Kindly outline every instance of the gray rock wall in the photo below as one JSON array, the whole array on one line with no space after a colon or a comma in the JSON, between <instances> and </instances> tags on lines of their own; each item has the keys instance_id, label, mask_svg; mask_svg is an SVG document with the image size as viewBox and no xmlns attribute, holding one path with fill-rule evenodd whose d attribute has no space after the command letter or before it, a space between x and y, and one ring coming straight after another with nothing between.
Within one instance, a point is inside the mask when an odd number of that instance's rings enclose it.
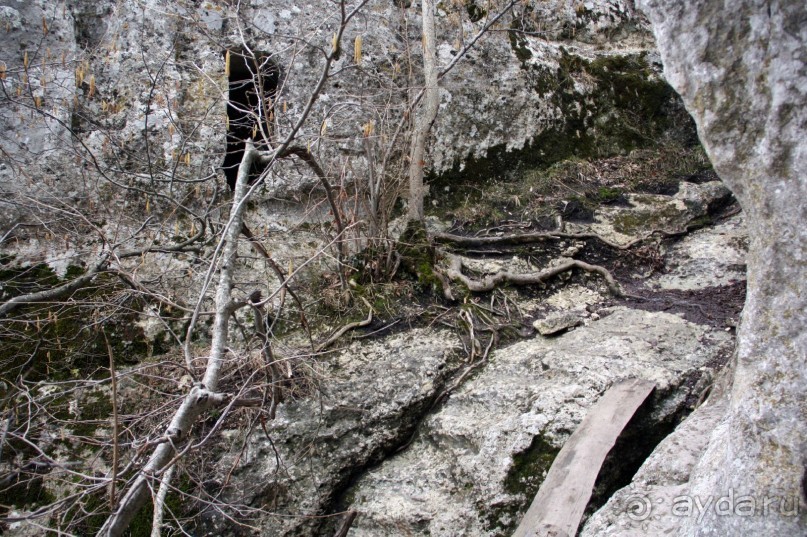
<instances>
[{"instance_id":1,"label":"gray rock wall","mask_svg":"<svg viewBox=\"0 0 807 537\"><path fill-rule=\"evenodd\" d=\"M25 3L2 1L0 47L7 74L0 127L1 150L10 157L0 164L0 234L21 222L56 219L49 207L62 201L79 208L85 220L100 224L98 231L77 234L68 220L53 233L36 233L33 227L18 226L3 252L23 265L45 261L61 275L68 264L84 264L104 247L103 237L130 237L122 247L135 247L156 239L165 244L198 228L177 204L202 214L217 185L221 189L226 89L223 50L244 40L257 49L275 54L283 74L277 110L277 135L288 132L315 85L338 18L332 3L321 0L290 4L279 1L241 3L238 9L230 2L185 3L160 0L105 2L82 0ZM519 4L441 80L441 108L429 148L428 169L435 175L453 170L479 180L513 175L521 160L537 167L566 157L624 153L677 129L679 102L659 75L659 64L645 20L624 0L592 0L576 4L557 1ZM361 133L363 125L374 121L377 140L374 150L376 173L384 152L390 150L389 180L400 179L408 142L405 135L394 138L412 88L419 86L419 7L402 8L392 1L373 0L359 14L345 33L344 51L307 124L300 130L300 144L309 146L336 183L355 184L368 182L370 166ZM443 5L438 12L439 63L443 69L496 11L488 6L472 13L461 3ZM306 167L282 162L260 197L292 199L318 183ZM273 206L263 203L253 207L247 219L263 226L287 227ZM363 58L357 66L351 48L356 36L363 36ZM178 296L187 296L195 281L177 281ZM21 195L36 199L43 214L30 217L31 201ZM159 218L159 225L141 229L147 214ZM32 64L26 79L23 63L26 51Z\"/></svg>"},{"instance_id":2,"label":"gray rock wall","mask_svg":"<svg viewBox=\"0 0 807 537\"><path fill-rule=\"evenodd\" d=\"M73 1L23 4L7 1L0 14L8 29L0 38L13 99L8 103L16 112L3 118L4 149L19 157L19 166L1 177L3 184L16 182L26 165L29 176L38 178L49 166L59 168L59 180L74 188L80 173L128 184L143 174L159 183L208 177L220 163L223 146L225 81L223 75L223 49L245 40L256 49L274 53L284 74L277 120L281 132L296 119L318 77L324 57L316 47L328 47L339 14L329 2L317 0L291 6L284 2L255 2L237 9L228 2L210 2L200 5L150 0L141 3ZM536 142L535 153L550 160L557 146L540 137L549 131L571 136L591 154L593 140L603 140L603 153L628 151L639 142L618 124L627 109L644 106L635 90L647 86L653 90L648 112L666 117L668 104L675 101L658 76L657 60L645 21L623 0L591 0L575 6L559 1L518 5L441 80L441 108L430 149L429 168L435 174L463 165L468 158L484 158L490 150L519 149ZM345 32L344 52L334 66L338 72L326 88L301 136L326 163L348 157L358 162L347 171L347 179L362 180L362 125L374 120L376 132L390 140L404 112L408 85L419 86L419 22L417 6L402 10L393 2L371 1ZM480 18L470 16L466 8L446 5L438 10L439 65L444 69L496 11L492 8ZM272 186L282 194L312 180L291 169ZM64 123L60 128L29 110L33 95L44 95L45 108ZM23 54L27 51L33 65L28 87L21 83ZM353 60L352 45L356 36L363 36L363 58L358 66ZM58 134L60 143L47 146L46 141ZM80 82L74 79L77 68L86 74ZM42 19L47 21L49 33L42 37ZM25 86L19 98L13 95L17 85ZM564 146L563 158L576 151ZM95 81L92 96L88 87L91 76ZM79 141L84 147L65 150ZM44 91L39 79L48 81Z\"/></svg>"},{"instance_id":3,"label":"gray rock wall","mask_svg":"<svg viewBox=\"0 0 807 537\"><path fill-rule=\"evenodd\" d=\"M22 184L38 197L64 200L96 221L93 203L100 200L98 228L107 237L127 236L139 228L149 210L161 218L157 238L164 240L187 230L188 222L174 221L158 195L148 201L141 188L178 195L192 208L209 198L224 144L224 80L222 50L244 37L257 48L277 54L284 73L278 129L285 129L297 118L322 64L322 54L306 44L328 47L336 18L330 2L251 2L236 14L230 2L188 3L159 0L104 2L80 1L1 2L0 14L8 29L0 40L9 75L5 86L22 94L3 103L1 149L14 158L0 169L0 187L17 195ZM441 81L441 108L430 151L430 169L436 173L462 168L470 157L482 159L509 149L525 149L519 156L536 165L567 156L624 153L648 137L661 136L671 126L676 100L657 72L657 58L643 20L626 0L596 0L574 3L555 1L523 4ZM252 486L277 470L266 443L254 439L252 457L240 475L246 494L258 502L275 493L290 513L330 512L353 476L356 466L367 466L407 440L418 415L446 380L444 349L458 345L443 338L426 348L415 347L410 358L378 348L366 363L346 354L325 417L327 431L302 418L318 414L314 400L281 411L277 426L289 442L280 449L288 459L304 452L313 437L325 447L316 460L329 470L322 480L303 471L284 482L289 493ZM333 175L360 182L366 169L360 134L362 125L375 119L377 132L391 134L404 112L407 56L412 55L413 85L419 80L417 6L402 11L395 2L376 0L346 33L345 51L335 66L340 72L325 89L301 135ZM803 310L793 309L800 288L782 281L799 282L803 250L788 251L778 242L762 247L799 215L778 215L779 205L758 206L755 218L757 309L749 308L743 328L760 324L763 341L747 336L740 366L749 392L734 405L752 418L734 420L737 435L754 439L741 467L755 456L754 447L784 446L772 468L787 468L785 489L795 482L791 470L803 462L792 448L800 426L786 423L804 416L796 395L804 380L790 364L803 340L797 329L803 325ZM548 414L535 409L512 415L507 432L489 440L471 431L468 445L508 454L484 472L485 458L437 461L462 473L494 477L476 498L468 495L460 507L474 510L469 529L488 532L483 513L510 525L527 493L503 494L501 488L514 454L530 450L530 437L518 430L525 414L537 433L546 415L560 413L552 403ZM663 315L648 315L655 323L678 326L691 360L678 364L675 356L660 354L667 365L617 369L608 379L589 376L581 393L587 405L609 380L649 370L671 386L682 380L673 374L703 366L715 351L694 348L704 330ZM69 249L48 237L19 235L13 251L23 263L35 258L90 259L104 241L84 238ZM754 168L751 160L718 160L729 175L746 173L746 166L781 183L781 206L804 184L788 182L796 162L804 172L803 150L793 143L776 150L791 159ZM448 6L439 12L439 60L444 67L485 21ZM784 412L768 419L772 433L748 432L754 414L771 413L771 403L753 407L755 395L773 393L763 385L774 374L796 386L776 393ZM187 259L155 259L141 273L163 273L172 262L169 296L182 286L191 297L196 294ZM313 179L302 168L286 166L270 186L270 195L290 195ZM459 420L453 431L445 414L432 420L432 438L451 445L468 420ZM774 124L803 121L803 111L775 105ZM277 532L312 532L315 522L277 521ZM515 369L493 401L512 412L506 384L521 374ZM363 61L356 67L350 48L356 35L364 36ZM301 250L286 239L286 250L276 251L283 266ZM381 375L373 367L387 374L376 393L358 398L360 381L374 389ZM471 386L446 409L476 403ZM766 290L759 277L782 269L774 291ZM460 481L433 481L435 497ZM266 225L268 208L257 207L251 217ZM496 163L483 171L495 177L510 171ZM33 66L24 83L23 59L27 50ZM584 408L575 408L566 430L578 423ZM731 118L723 116L714 128L732 128ZM480 513L476 501L488 506L503 512ZM417 529L417 507L405 516ZM747 198L753 193L742 193L743 175L732 186ZM294 479L304 483L307 493L298 496ZM560 390L550 400L578 397ZM384 507L379 502L375 522L384 521ZM752 368L751 355L763 357L762 366ZM764 140L765 129L743 134ZM559 447L565 433L558 431L551 440ZM643 316L625 314L629 325ZM796 129L780 140L795 141ZM766 256L778 263L763 267ZM767 351L762 344L780 341ZM369 477L362 486L374 490Z\"/></svg>"},{"instance_id":4,"label":"gray rock wall","mask_svg":"<svg viewBox=\"0 0 807 537\"><path fill-rule=\"evenodd\" d=\"M748 295L738 335L738 348L729 409L723 421L717 426L703 456L692 473L691 493L700 496L751 495L757 502L754 516L720 516L710 509L701 519L683 518L682 535L803 535L807 529L805 494L807 451L807 411L805 361L807 354L807 295L803 292L807 274L807 234L802 225L807 216L807 146L803 143L807 127L807 9L802 1L743 1L727 3L708 0L685 2L642 0L641 5L651 20L663 60L666 77L680 94L698 126L699 135L719 175L734 192L747 215L750 249L748 257ZM780 514L793 508L782 508L782 498L800 498L800 515ZM772 500L767 513L762 511L765 498Z\"/></svg>"},{"instance_id":5,"label":"gray rock wall","mask_svg":"<svg viewBox=\"0 0 807 537\"><path fill-rule=\"evenodd\" d=\"M225 102L224 49L245 40L256 49L274 54L283 73L277 112L277 133L284 134L298 117L317 79L337 23L338 10L327 0L296 2L212 2L56 0L52 2L1 0L0 60L6 66L0 123L0 179L0 255L23 267L45 262L61 277L71 265L87 268L110 243L120 249L172 243L191 236L201 226L193 216L207 214L214 229L227 202L220 169L225 145ZM659 75L660 67L645 20L624 0L593 0L576 4L557 0L519 4L441 80L441 108L429 148L428 169L434 173L472 181L516 177L517 168L544 165L566 157L625 153L640 145L654 143L678 128L680 101ZM406 136L393 137L406 112L405 104L420 82L418 5L402 9L395 1L372 0L349 26L334 74L300 132L299 144L309 146L335 184L364 185L388 148L391 197L397 196L408 144ZM324 201L315 176L303 165L285 162L278 166L246 216L251 228L272 242L280 264L298 266L327 242L328 212L311 208ZM442 69L475 36L495 9L486 5L479 13L458 2L443 5L438 14L439 61ZM139 273L168 274L159 292L185 303L197 299L199 281L194 256L154 255ZM312 240L291 244L286 232L300 224L323 223ZM375 121L374 159L367 159L361 127ZM357 35L363 37L363 58L357 66L351 48ZM122 268L134 271L135 259L121 261ZM27 76L23 63L27 52L30 64ZM273 198L291 202L280 208ZM47 232L36 224L50 221Z\"/></svg>"}]
</instances>

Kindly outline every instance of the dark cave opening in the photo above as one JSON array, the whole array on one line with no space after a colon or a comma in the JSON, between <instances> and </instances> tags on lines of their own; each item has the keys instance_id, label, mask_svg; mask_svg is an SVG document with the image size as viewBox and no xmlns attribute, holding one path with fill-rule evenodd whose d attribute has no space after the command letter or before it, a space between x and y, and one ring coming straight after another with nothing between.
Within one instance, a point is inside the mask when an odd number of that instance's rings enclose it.
<instances>
[{"instance_id":1,"label":"dark cave opening","mask_svg":"<svg viewBox=\"0 0 807 537\"><path fill-rule=\"evenodd\" d=\"M228 77L226 152L222 166L228 186L233 190L236 182L238 169L243 157L246 139L252 138L257 149L269 147L271 135L272 115L279 82L279 68L267 53L250 51L242 48L225 50L225 55ZM264 170L265 166L258 162L254 162L250 171L250 181L254 181Z\"/></svg>"}]
</instances>

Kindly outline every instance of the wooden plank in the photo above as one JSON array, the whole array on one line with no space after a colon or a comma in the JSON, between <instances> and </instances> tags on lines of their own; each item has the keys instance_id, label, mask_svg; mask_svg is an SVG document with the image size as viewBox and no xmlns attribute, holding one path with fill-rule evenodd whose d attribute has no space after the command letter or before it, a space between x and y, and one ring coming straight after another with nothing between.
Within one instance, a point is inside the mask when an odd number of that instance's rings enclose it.
<instances>
[{"instance_id":1,"label":"wooden plank","mask_svg":"<svg viewBox=\"0 0 807 537\"><path fill-rule=\"evenodd\" d=\"M629 379L613 385L589 411L580 425L560 450L530 507L515 532L513 537L567 537L575 535L586 506L591 496L596 479L604 460L624 428L656 385L652 382L640 379Z\"/></svg>"}]
</instances>

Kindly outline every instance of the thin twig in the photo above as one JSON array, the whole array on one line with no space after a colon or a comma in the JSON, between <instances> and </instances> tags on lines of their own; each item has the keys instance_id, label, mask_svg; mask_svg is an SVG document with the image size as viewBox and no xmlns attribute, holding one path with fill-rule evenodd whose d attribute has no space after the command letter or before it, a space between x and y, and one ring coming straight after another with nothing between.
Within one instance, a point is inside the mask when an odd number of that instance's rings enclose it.
<instances>
[{"instance_id":1,"label":"thin twig","mask_svg":"<svg viewBox=\"0 0 807 537\"><path fill-rule=\"evenodd\" d=\"M109 487L109 502L110 510L114 510L116 499L116 485L119 456L119 425L117 401L117 384L115 364L113 351L105 331L102 330L108 353L111 384L112 421L113 419L112 428L112 450L112 463Z\"/></svg>"}]
</instances>

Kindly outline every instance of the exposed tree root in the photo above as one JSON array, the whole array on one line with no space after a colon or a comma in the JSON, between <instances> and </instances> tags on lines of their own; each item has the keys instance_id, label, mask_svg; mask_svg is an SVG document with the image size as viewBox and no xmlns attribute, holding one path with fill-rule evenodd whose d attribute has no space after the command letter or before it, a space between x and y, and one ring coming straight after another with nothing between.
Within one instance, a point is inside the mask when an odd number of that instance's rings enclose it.
<instances>
[{"instance_id":1,"label":"exposed tree root","mask_svg":"<svg viewBox=\"0 0 807 537\"><path fill-rule=\"evenodd\" d=\"M504 282L519 285L529 285L542 283L551 278L574 268L578 268L590 272L598 273L603 277L610 292L617 297L627 296L608 270L601 266L589 264L579 260L569 259L557 265L538 272L520 274L507 271L501 271L478 280L468 277L462 273L462 259L458 256L446 254L450 264L445 274L450 280L461 281L471 292L484 292L491 291Z\"/></svg>"},{"instance_id":2,"label":"exposed tree root","mask_svg":"<svg viewBox=\"0 0 807 537\"><path fill-rule=\"evenodd\" d=\"M321 352L337 341L340 337L349 331L358 328L367 326L373 321L373 308L363 297L362 299L369 308L368 316L365 320L349 323L342 327L326 340L315 347L315 352Z\"/></svg>"},{"instance_id":3,"label":"exposed tree root","mask_svg":"<svg viewBox=\"0 0 807 537\"><path fill-rule=\"evenodd\" d=\"M466 236L447 233L434 233L433 237L435 241L463 247L503 245L510 245L527 244L565 239L595 239L616 250L627 250L657 234L669 237L685 234L686 230L673 232L657 229L624 245L615 243L595 233L571 233L558 231L548 232L536 232L513 234L498 236Z\"/></svg>"},{"instance_id":4,"label":"exposed tree root","mask_svg":"<svg viewBox=\"0 0 807 537\"><path fill-rule=\"evenodd\" d=\"M617 244L595 233L571 233L564 231L565 223L560 221L558 229L554 231L547 231L520 233L492 236L466 236L443 232L434 233L432 237L437 242L463 247L528 244L563 239L595 239L616 250L626 250L657 235L667 238L676 237L690 233L692 225L692 221L677 230L653 229L643 236L635 239L625 244ZM716 217L722 220L738 214L742 209L738 206ZM503 228L506 226L498 226L484 231L487 232ZM518 227L517 223L506 227Z\"/></svg>"},{"instance_id":5,"label":"exposed tree root","mask_svg":"<svg viewBox=\"0 0 807 537\"><path fill-rule=\"evenodd\" d=\"M435 397L432 408L444 400L455 390L462 385L469 375L475 371L481 366L486 363L490 352L493 346L496 342L498 338L494 334L489 340L484 350L481 354L478 359L469 364L461 374L449 385ZM472 346L478 345L478 341L474 340Z\"/></svg>"}]
</instances>

